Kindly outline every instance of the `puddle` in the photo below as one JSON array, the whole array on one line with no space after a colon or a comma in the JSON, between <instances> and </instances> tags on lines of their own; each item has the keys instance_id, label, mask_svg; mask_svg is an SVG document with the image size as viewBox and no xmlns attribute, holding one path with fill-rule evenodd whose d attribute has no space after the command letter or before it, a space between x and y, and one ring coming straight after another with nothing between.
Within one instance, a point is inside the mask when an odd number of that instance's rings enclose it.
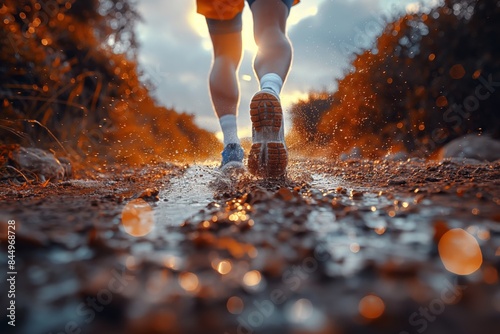
<instances>
[{"instance_id":1,"label":"puddle","mask_svg":"<svg viewBox=\"0 0 500 334\"><path fill-rule=\"evenodd\" d=\"M178 226L207 206L213 199L214 192L210 185L220 174L214 166L202 165L192 165L182 175L172 179L167 188L159 194L160 199L155 210L155 221L160 222L168 226Z\"/></svg>"},{"instance_id":2,"label":"puddle","mask_svg":"<svg viewBox=\"0 0 500 334\"><path fill-rule=\"evenodd\" d=\"M328 265L328 273L333 276L350 276L363 268L367 260L377 261L381 258L394 257L410 260L420 260L428 254L432 240L431 226L425 222L436 212L426 212L428 217L422 217L420 210L412 213L411 208L412 199L402 196L388 196L379 193L378 189L367 187L355 187L341 179L318 173L310 175L314 179L310 182L311 188L310 193L314 197L319 198L327 196L344 205L345 209L338 209L333 211L327 207L315 207L308 217L308 227L317 234L318 243L329 252L332 260ZM350 195L352 190L362 192L362 196L354 198ZM344 188L346 193L338 193L337 188Z\"/></svg>"}]
</instances>

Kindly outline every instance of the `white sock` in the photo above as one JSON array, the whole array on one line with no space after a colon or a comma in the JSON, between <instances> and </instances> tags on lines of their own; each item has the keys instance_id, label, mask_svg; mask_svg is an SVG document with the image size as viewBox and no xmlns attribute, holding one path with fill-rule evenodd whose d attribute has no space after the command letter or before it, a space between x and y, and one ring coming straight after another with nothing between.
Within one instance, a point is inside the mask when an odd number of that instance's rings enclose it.
<instances>
[{"instance_id":1,"label":"white sock","mask_svg":"<svg viewBox=\"0 0 500 334\"><path fill-rule=\"evenodd\" d=\"M224 147L231 143L241 144L240 143L240 141L238 137L237 130L237 119L235 115L225 115L221 117L220 116L219 120L223 136Z\"/></svg>"},{"instance_id":2,"label":"white sock","mask_svg":"<svg viewBox=\"0 0 500 334\"><path fill-rule=\"evenodd\" d=\"M260 78L260 82L261 90L269 90L273 92L278 97L280 93L283 85L283 81L279 75L275 73L268 73L266 74Z\"/></svg>"}]
</instances>

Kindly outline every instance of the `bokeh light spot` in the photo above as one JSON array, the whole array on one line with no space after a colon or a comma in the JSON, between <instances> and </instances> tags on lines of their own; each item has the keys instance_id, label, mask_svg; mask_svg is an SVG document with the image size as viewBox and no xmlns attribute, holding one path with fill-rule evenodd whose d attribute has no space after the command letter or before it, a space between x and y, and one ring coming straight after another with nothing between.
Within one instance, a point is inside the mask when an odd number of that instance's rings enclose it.
<instances>
[{"instance_id":1,"label":"bokeh light spot","mask_svg":"<svg viewBox=\"0 0 500 334\"><path fill-rule=\"evenodd\" d=\"M254 270L246 273L243 278L243 283L248 286L255 286L259 284L261 280L261 275L259 271L255 270Z\"/></svg>"},{"instance_id":2,"label":"bokeh light spot","mask_svg":"<svg viewBox=\"0 0 500 334\"><path fill-rule=\"evenodd\" d=\"M446 97L444 96L439 96L436 100L436 105L439 107L444 107L448 105L448 101Z\"/></svg>"},{"instance_id":3,"label":"bokeh light spot","mask_svg":"<svg viewBox=\"0 0 500 334\"><path fill-rule=\"evenodd\" d=\"M462 229L453 229L446 232L439 241L438 249L441 260L446 269L451 272L458 275L469 275L480 269L482 262L482 255L480 247L476 239L469 233Z\"/></svg>"},{"instance_id":4,"label":"bokeh light spot","mask_svg":"<svg viewBox=\"0 0 500 334\"><path fill-rule=\"evenodd\" d=\"M138 198L131 201L123 208L121 218L122 225L125 231L132 236L137 237L144 236L148 234L153 230L154 226L154 219L153 210L149 204L142 199Z\"/></svg>"},{"instance_id":5,"label":"bokeh light spot","mask_svg":"<svg viewBox=\"0 0 500 334\"><path fill-rule=\"evenodd\" d=\"M381 298L373 294L369 294L361 299L358 308L361 315L365 318L370 319L374 319L379 318L383 314L385 309L385 305Z\"/></svg>"},{"instance_id":6,"label":"bokeh light spot","mask_svg":"<svg viewBox=\"0 0 500 334\"><path fill-rule=\"evenodd\" d=\"M312 304L310 300L302 298L296 301L291 308L291 318L295 320L295 322L301 323L302 322L309 319L313 314L314 309Z\"/></svg>"},{"instance_id":7,"label":"bokeh light spot","mask_svg":"<svg viewBox=\"0 0 500 334\"><path fill-rule=\"evenodd\" d=\"M460 79L464 77L466 72L465 71L464 67L460 64L456 64L451 68L449 72L451 77L456 80Z\"/></svg>"},{"instance_id":8,"label":"bokeh light spot","mask_svg":"<svg viewBox=\"0 0 500 334\"><path fill-rule=\"evenodd\" d=\"M225 275L229 273L232 269L232 266L230 261L228 260L223 260L218 263L217 270L220 274Z\"/></svg>"},{"instance_id":9,"label":"bokeh light spot","mask_svg":"<svg viewBox=\"0 0 500 334\"><path fill-rule=\"evenodd\" d=\"M498 272L496 268L492 266L487 266L483 269L483 273L484 281L488 284L497 284L498 282Z\"/></svg>"},{"instance_id":10,"label":"bokeh light spot","mask_svg":"<svg viewBox=\"0 0 500 334\"><path fill-rule=\"evenodd\" d=\"M240 297L235 296L231 296L227 301L226 306L228 311L232 314L239 314L243 311L244 307L244 304Z\"/></svg>"},{"instance_id":11,"label":"bokeh light spot","mask_svg":"<svg viewBox=\"0 0 500 334\"><path fill-rule=\"evenodd\" d=\"M179 275L179 283L181 287L185 290L189 292L195 291L198 287L199 283L198 277L194 274L190 272L184 272Z\"/></svg>"}]
</instances>

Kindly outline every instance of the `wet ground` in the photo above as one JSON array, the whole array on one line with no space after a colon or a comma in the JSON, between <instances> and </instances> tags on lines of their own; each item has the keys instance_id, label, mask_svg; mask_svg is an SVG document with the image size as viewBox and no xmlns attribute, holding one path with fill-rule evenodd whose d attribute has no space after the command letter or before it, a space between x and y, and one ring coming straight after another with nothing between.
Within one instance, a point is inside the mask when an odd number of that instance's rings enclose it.
<instances>
[{"instance_id":1,"label":"wet ground","mask_svg":"<svg viewBox=\"0 0 500 334\"><path fill-rule=\"evenodd\" d=\"M500 163L482 163L474 160L429 162L414 159L402 162L349 160L344 162L296 160L291 164L287 179L270 181L258 180L245 173L222 173L213 165L180 166L169 164L126 170L109 168L89 178L25 187L4 184L0 192L1 266L3 273L8 271L6 233L8 220L16 221L16 326L14 331L4 316L0 326L2 333L381 333L498 333L500 326L500 287L497 279L500 266ZM1 307L7 306L7 294L2 284Z\"/></svg>"}]
</instances>

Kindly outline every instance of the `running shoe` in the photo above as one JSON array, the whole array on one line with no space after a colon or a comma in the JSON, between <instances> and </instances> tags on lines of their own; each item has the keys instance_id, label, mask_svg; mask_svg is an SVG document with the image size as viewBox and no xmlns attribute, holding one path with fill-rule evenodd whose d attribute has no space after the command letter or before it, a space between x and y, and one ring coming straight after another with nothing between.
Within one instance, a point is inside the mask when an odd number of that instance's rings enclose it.
<instances>
[{"instance_id":1,"label":"running shoe","mask_svg":"<svg viewBox=\"0 0 500 334\"><path fill-rule=\"evenodd\" d=\"M252 124L252 134L253 144L248 159L248 166L249 172L257 176L275 178L285 176L288 160L288 156L284 136L283 114L279 98L270 91L264 90L256 93L251 101L250 108L250 112Z\"/></svg>"},{"instance_id":2,"label":"running shoe","mask_svg":"<svg viewBox=\"0 0 500 334\"><path fill-rule=\"evenodd\" d=\"M222 152L222 160L220 168L221 167L222 168L230 166L235 166L242 165L243 160L244 156L244 151L240 144L232 143L231 143L227 145L226 146Z\"/></svg>"}]
</instances>

